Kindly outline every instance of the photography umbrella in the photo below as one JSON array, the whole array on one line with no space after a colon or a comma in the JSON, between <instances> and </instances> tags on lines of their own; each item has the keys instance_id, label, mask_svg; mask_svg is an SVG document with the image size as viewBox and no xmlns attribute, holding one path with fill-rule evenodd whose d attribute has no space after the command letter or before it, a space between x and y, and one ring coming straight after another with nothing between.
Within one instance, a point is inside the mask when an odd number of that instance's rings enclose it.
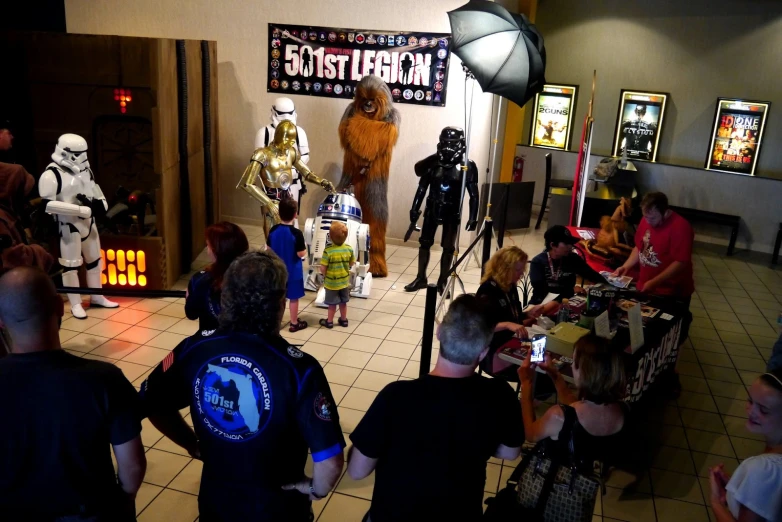
<instances>
[{"instance_id":1,"label":"photography umbrella","mask_svg":"<svg viewBox=\"0 0 782 522\"><path fill-rule=\"evenodd\" d=\"M545 51L542 37L535 27L522 15L512 14L496 3L485 0L473 0L448 14L452 31L452 52L457 55L474 76L483 91L499 95L521 106L543 89L545 68Z\"/></svg>"}]
</instances>

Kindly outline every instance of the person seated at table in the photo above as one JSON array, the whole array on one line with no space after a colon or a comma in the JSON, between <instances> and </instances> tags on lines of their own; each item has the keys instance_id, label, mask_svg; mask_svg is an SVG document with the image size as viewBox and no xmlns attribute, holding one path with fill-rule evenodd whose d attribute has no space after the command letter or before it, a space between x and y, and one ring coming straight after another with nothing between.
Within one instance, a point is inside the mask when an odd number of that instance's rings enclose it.
<instances>
[{"instance_id":1,"label":"person seated at table","mask_svg":"<svg viewBox=\"0 0 782 522\"><path fill-rule=\"evenodd\" d=\"M536 364L531 362L529 354L518 370L521 386L521 406L526 440L534 443L548 438L556 442L556 449L566 451L571 425L578 460L588 466L595 460L606 462L616 458L617 448L624 448L627 411L623 398L626 390L626 378L621 352L611 349L607 341L593 334L588 334L577 341L574 345L572 371L577 393L571 390L560 373L552 364L548 354L544 363ZM533 385L538 365L552 379L557 392L558 404L551 406L540 418L536 420L533 402ZM538 379L546 378L538 372Z\"/></svg>"},{"instance_id":2,"label":"person seated at table","mask_svg":"<svg viewBox=\"0 0 782 522\"><path fill-rule=\"evenodd\" d=\"M234 260L249 249L248 240L244 232L238 225L228 222L220 222L209 226L205 231L207 251L212 263L203 270L193 275L188 285L185 306L185 312L187 317L192 320L198 319L200 331L215 331L218 327L218 319L220 312L221 291L224 274Z\"/></svg>"},{"instance_id":3,"label":"person seated at table","mask_svg":"<svg viewBox=\"0 0 782 522\"><path fill-rule=\"evenodd\" d=\"M542 311L544 307L535 307L527 312L523 311L518 292L517 283L525 272L528 258L527 254L515 245L499 249L486 264L480 287L475 296L484 301L491 316L497 322L487 355L480 364L481 369L491 375L511 381L517 380L514 364L501 360L497 356L498 349L516 336L525 340L528 336L524 324L531 325Z\"/></svg>"},{"instance_id":4,"label":"person seated at table","mask_svg":"<svg viewBox=\"0 0 782 522\"><path fill-rule=\"evenodd\" d=\"M753 522L770 521L774 522L782 520L782 369L762 375L755 380L749 389L746 410L748 418L745 426L749 432L764 438L765 450L762 454L745 459L730 477L726 472L722 463L710 469L710 502L714 515L713 519L719 522Z\"/></svg>"},{"instance_id":5,"label":"person seated at table","mask_svg":"<svg viewBox=\"0 0 782 522\"><path fill-rule=\"evenodd\" d=\"M530 279L533 289L533 295L530 302L534 304L541 304L549 293L560 295L557 300L571 297L576 293L584 293L583 286L576 286L577 276L595 283L607 283L604 277L594 270L577 254L573 252L573 246L580 240L573 236L566 227L559 225L554 225L544 233L545 250L530 261Z\"/></svg>"}]
</instances>

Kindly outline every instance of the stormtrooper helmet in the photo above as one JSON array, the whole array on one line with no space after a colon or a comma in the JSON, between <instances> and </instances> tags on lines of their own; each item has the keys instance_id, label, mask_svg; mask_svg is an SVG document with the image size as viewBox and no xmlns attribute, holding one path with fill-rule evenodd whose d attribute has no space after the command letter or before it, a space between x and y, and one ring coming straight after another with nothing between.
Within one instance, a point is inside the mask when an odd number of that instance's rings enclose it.
<instances>
[{"instance_id":1,"label":"stormtrooper helmet","mask_svg":"<svg viewBox=\"0 0 782 522\"><path fill-rule=\"evenodd\" d=\"M450 166L454 165L460 161L465 151L464 133L462 129L457 127L445 127L441 132L437 148L438 158L442 164Z\"/></svg>"},{"instance_id":2,"label":"stormtrooper helmet","mask_svg":"<svg viewBox=\"0 0 782 522\"><path fill-rule=\"evenodd\" d=\"M297 116L295 109L294 103L290 98L284 97L280 97L275 100L271 110L271 119L272 123L275 127L282 121L288 120L295 124L296 124Z\"/></svg>"},{"instance_id":3,"label":"stormtrooper helmet","mask_svg":"<svg viewBox=\"0 0 782 522\"><path fill-rule=\"evenodd\" d=\"M64 134L59 137L55 150L51 157L55 163L77 174L89 168L89 163L87 157L87 152L88 146L86 140L80 136L73 134Z\"/></svg>"}]
</instances>

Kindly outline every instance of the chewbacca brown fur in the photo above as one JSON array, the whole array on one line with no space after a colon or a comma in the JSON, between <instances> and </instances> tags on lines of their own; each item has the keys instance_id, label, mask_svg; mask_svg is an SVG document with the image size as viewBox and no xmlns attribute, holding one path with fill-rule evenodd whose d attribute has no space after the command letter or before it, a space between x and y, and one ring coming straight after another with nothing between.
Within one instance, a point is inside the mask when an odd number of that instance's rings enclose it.
<instances>
[{"instance_id":1,"label":"chewbacca brown fur","mask_svg":"<svg viewBox=\"0 0 782 522\"><path fill-rule=\"evenodd\" d=\"M355 189L355 195L362 208L363 222L368 224L370 229L370 272L377 277L385 277L387 273L385 254L386 247L385 240L388 216L387 190L392 150L397 140L400 117L398 111L394 108L391 93L386 83L376 76L372 75L363 78L356 87L354 102L347 107L339 126L340 143L344 150L343 169L343 176L339 186L343 188L352 184ZM377 109L369 114L363 109L369 100Z\"/></svg>"}]
</instances>

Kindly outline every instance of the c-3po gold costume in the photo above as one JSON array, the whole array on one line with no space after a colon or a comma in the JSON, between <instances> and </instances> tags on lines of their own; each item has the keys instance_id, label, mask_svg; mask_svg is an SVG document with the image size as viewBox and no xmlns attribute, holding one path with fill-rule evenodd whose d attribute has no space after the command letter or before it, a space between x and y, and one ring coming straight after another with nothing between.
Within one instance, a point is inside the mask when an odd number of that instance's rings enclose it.
<instances>
[{"instance_id":1,"label":"c-3po gold costume","mask_svg":"<svg viewBox=\"0 0 782 522\"><path fill-rule=\"evenodd\" d=\"M261 204L264 220L264 231L266 239L272 224L280 222L278 207L279 202L287 193L293 179L292 172L293 167L297 170L303 180L318 184L326 190L333 193L335 189L332 183L315 175L301 160L300 156L295 146L297 134L296 126L291 122L286 120L281 122L276 128L273 140L268 147L256 149L237 186L248 193ZM259 178L262 186L255 184Z\"/></svg>"}]
</instances>

